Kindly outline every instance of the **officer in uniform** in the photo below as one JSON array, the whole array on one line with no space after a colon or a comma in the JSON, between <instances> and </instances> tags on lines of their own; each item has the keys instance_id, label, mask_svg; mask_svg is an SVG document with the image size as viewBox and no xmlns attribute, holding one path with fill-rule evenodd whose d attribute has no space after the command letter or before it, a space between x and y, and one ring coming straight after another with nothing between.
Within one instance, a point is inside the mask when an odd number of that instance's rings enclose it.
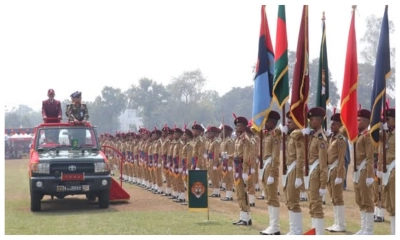
<instances>
[{"instance_id":1,"label":"officer in uniform","mask_svg":"<svg viewBox=\"0 0 400 240\"><path fill-rule=\"evenodd\" d=\"M183 197L184 201L180 204L184 205L188 205L185 199L186 195L185 190L189 187L188 178L188 171L191 167L191 162L193 150L192 144L193 134L191 130L190 129L186 129L185 125L184 132L182 139L184 144L182 148L181 156L182 156L181 162L182 174L182 179L186 187L184 188L183 193Z\"/></svg>"},{"instance_id":2,"label":"officer in uniform","mask_svg":"<svg viewBox=\"0 0 400 240\"><path fill-rule=\"evenodd\" d=\"M193 170L204 170L206 169L206 165L205 160L203 156L204 151L205 152L204 148L204 144L202 134L204 131L203 127L195 122L191 128L192 130L193 138L192 145L193 143L193 148L191 168Z\"/></svg>"},{"instance_id":3,"label":"officer in uniform","mask_svg":"<svg viewBox=\"0 0 400 240\"><path fill-rule=\"evenodd\" d=\"M240 210L240 219L232 224L237 225L242 225L247 226L252 225L252 222L250 212L250 208L248 196L245 188L248 178L248 174L247 172L249 168L248 163L250 160L250 156L251 146L250 140L246 132L246 127L248 124L248 120L243 117L237 117L234 115L235 118L234 123L237 137L235 140L235 150L233 156L235 168L235 177L234 177L237 193L237 197ZM233 157L228 155L227 157Z\"/></svg>"},{"instance_id":4,"label":"officer in uniform","mask_svg":"<svg viewBox=\"0 0 400 240\"><path fill-rule=\"evenodd\" d=\"M86 124L89 118L88 109L86 105L86 104L81 103L81 92L77 92L72 95L74 102L75 103L71 104L68 110L68 118L70 122ZM77 129L71 132L74 139L78 139L78 144L82 145L86 144L86 131L83 129Z\"/></svg>"},{"instance_id":5,"label":"officer in uniform","mask_svg":"<svg viewBox=\"0 0 400 240\"><path fill-rule=\"evenodd\" d=\"M356 143L356 170L354 173L353 177L355 196L355 200L360 209L361 225L361 229L355 235L373 235L374 221L374 203L373 199L374 191L373 182L374 184L374 161L373 157L374 153L374 148L371 143L370 134L368 129L370 122L370 118L371 114L369 110L363 109L358 111L358 122L359 136Z\"/></svg>"},{"instance_id":6,"label":"officer in uniform","mask_svg":"<svg viewBox=\"0 0 400 240\"><path fill-rule=\"evenodd\" d=\"M244 172L248 174L248 179L246 184L248 197L249 199L249 206L251 207L255 207L255 186L258 181L258 180L255 169L256 169L256 159L258 155L260 147L259 148L259 143L255 137L256 136L253 132L251 128L251 124L249 124L246 128L246 133L248 136L250 140L250 148L249 161L246 161L244 165L243 166Z\"/></svg>"},{"instance_id":7,"label":"officer in uniform","mask_svg":"<svg viewBox=\"0 0 400 240\"><path fill-rule=\"evenodd\" d=\"M289 224L290 230L287 235L303 235L302 211L300 205L300 187L303 183L302 179L304 178L305 148L305 138L302 132L292 119L289 111L286 115L287 119L287 128L285 127L282 128L282 132L289 134L287 142L286 153L286 160L287 170L286 175L282 176L284 185L283 183L284 190L286 197L286 205L289 211Z\"/></svg>"},{"instance_id":8,"label":"officer in uniform","mask_svg":"<svg viewBox=\"0 0 400 240\"><path fill-rule=\"evenodd\" d=\"M162 153L162 141L161 137L162 135L162 131L158 129L155 129L152 134L154 135L153 148L152 147L153 154L153 158L155 181L155 193L159 194L163 194L164 193L162 190L163 186L162 169L162 161L161 157Z\"/></svg>"},{"instance_id":9,"label":"officer in uniform","mask_svg":"<svg viewBox=\"0 0 400 240\"><path fill-rule=\"evenodd\" d=\"M181 139L183 133L182 129L178 128L174 128L174 133L173 135L176 142L174 145L172 157L173 159L173 168L174 172L175 184L173 187L175 191L177 194L177 198L172 201L179 203L185 202L184 181L183 183L182 176L182 168L181 161L182 157L181 152L182 154L183 143Z\"/></svg>"},{"instance_id":10,"label":"officer in uniform","mask_svg":"<svg viewBox=\"0 0 400 240\"><path fill-rule=\"evenodd\" d=\"M166 182L165 193L160 194L163 196L171 196L171 179L169 173L168 175L169 170L168 161L168 152L170 145L172 136L172 134L170 139L169 134L170 128L166 125L162 128L161 145L161 160L163 169L164 177Z\"/></svg>"},{"instance_id":11,"label":"officer in uniform","mask_svg":"<svg viewBox=\"0 0 400 240\"><path fill-rule=\"evenodd\" d=\"M42 116L45 123L59 123L62 118L62 111L60 101L54 99L55 95L55 91L53 89L49 89L47 94L49 99L42 101Z\"/></svg>"},{"instance_id":12,"label":"officer in uniform","mask_svg":"<svg viewBox=\"0 0 400 240\"><path fill-rule=\"evenodd\" d=\"M316 107L309 110L307 114L310 121L310 125L313 132L303 131L304 134L310 134L310 140L308 150L308 159L309 171L308 176L305 176L305 188L308 189L310 214L312 222L311 226L316 229L316 235L324 235L324 216L322 204L322 197L326 194L327 172L327 163L328 157L327 153L328 145L327 139L323 130L322 129L322 125L325 115L325 110L320 107Z\"/></svg>"},{"instance_id":13,"label":"officer in uniform","mask_svg":"<svg viewBox=\"0 0 400 240\"><path fill-rule=\"evenodd\" d=\"M172 190L172 192L168 199L176 199L178 198L178 194L176 191L176 186L175 188L176 183L176 179L174 175L173 162L173 152L175 144L177 144L177 140L175 140L174 135L174 130L172 129L170 129L169 133L169 137L171 140L170 145L168 151L167 161L168 171L167 170L171 183L170 187ZM168 187L168 182L167 184L167 189Z\"/></svg>"},{"instance_id":14,"label":"officer in uniform","mask_svg":"<svg viewBox=\"0 0 400 240\"><path fill-rule=\"evenodd\" d=\"M381 180L384 187L383 192L383 199L385 199L385 205L391 219L391 234L395 235L395 189L395 147L395 109L386 109L386 121L388 122L383 125L383 130L386 131L385 143L384 146L386 149L386 174L383 170L383 153L382 144L379 145L380 151L378 165L378 170L377 175Z\"/></svg>"},{"instance_id":15,"label":"officer in uniform","mask_svg":"<svg viewBox=\"0 0 400 240\"><path fill-rule=\"evenodd\" d=\"M233 164L233 157L235 145L234 141L231 137L233 130L230 126L226 125L225 124L222 128L221 137L223 140L221 144L222 170L223 180L225 183L226 189L226 193L225 198L220 199L223 201L232 201L233 199ZM230 156L229 158L226 156Z\"/></svg>"},{"instance_id":16,"label":"officer in uniform","mask_svg":"<svg viewBox=\"0 0 400 240\"><path fill-rule=\"evenodd\" d=\"M208 149L208 158L207 158L210 168L210 176L212 184L213 190L213 194L209 196L215 198L220 197L220 178L218 173L218 169L220 164L219 160L220 152L220 143L218 139L216 138L220 133L220 129L214 126L213 126L211 127L210 127L208 131L207 131L209 139Z\"/></svg>"},{"instance_id":17,"label":"officer in uniform","mask_svg":"<svg viewBox=\"0 0 400 240\"><path fill-rule=\"evenodd\" d=\"M325 229L331 232L345 232L345 213L343 195L343 180L345 177L345 157L348 146L346 138L339 132L342 127L340 113L336 113L331 116L331 134L329 137L328 160L328 180L327 185L328 189L332 202L334 210L334 224L330 227Z\"/></svg>"},{"instance_id":18,"label":"officer in uniform","mask_svg":"<svg viewBox=\"0 0 400 240\"><path fill-rule=\"evenodd\" d=\"M279 113L275 111L270 111L267 120L265 124L265 132L263 140L263 157L262 155L263 163L263 168L260 175L263 187L263 191L267 197L267 201L269 217L269 226L264 230L260 232L263 235L280 235L279 214L280 205L279 202L279 198L277 190L278 186L280 160L281 130L278 128L276 128L277 124L280 119Z\"/></svg>"}]
</instances>

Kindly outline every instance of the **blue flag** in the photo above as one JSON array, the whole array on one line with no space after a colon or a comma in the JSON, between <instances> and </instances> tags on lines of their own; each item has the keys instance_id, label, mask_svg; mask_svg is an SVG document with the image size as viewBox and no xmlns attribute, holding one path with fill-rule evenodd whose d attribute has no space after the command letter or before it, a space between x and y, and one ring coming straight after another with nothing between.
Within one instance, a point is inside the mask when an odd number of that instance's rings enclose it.
<instances>
[{"instance_id":1,"label":"blue flag","mask_svg":"<svg viewBox=\"0 0 400 240\"><path fill-rule=\"evenodd\" d=\"M390 55L389 32L388 16L387 12L388 6L386 6L384 16L382 20L382 23L378 47L375 68L373 85L371 99L371 116L370 120L371 130L370 130L372 142L376 148L379 144L379 133L381 121L381 114L385 103L383 99L386 93L386 80L390 75Z\"/></svg>"},{"instance_id":2,"label":"blue flag","mask_svg":"<svg viewBox=\"0 0 400 240\"><path fill-rule=\"evenodd\" d=\"M261 22L259 42L258 59L256 67L256 71L254 83L253 109L252 114L252 127L258 132L262 130L267 118L270 111L270 107L272 99L272 94L274 74L274 52L272 46L271 38L269 33L269 29L265 11L265 5L263 5L261 11Z\"/></svg>"}]
</instances>

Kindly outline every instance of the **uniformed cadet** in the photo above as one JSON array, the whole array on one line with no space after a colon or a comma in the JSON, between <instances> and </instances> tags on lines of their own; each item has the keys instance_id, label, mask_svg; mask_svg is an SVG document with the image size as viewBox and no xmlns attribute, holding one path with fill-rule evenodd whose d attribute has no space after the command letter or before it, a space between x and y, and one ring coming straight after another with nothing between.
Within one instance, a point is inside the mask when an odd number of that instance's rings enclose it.
<instances>
[{"instance_id":1,"label":"uniformed cadet","mask_svg":"<svg viewBox=\"0 0 400 240\"><path fill-rule=\"evenodd\" d=\"M286 163L287 169L286 174L282 176L283 180L283 184L284 190L286 197L286 205L289 211L289 225L290 229L288 235L299 235L303 234L302 211L300 205L300 187L303 183L304 173L305 151L305 138L302 132L292 119L289 111L286 115L287 119L287 130L284 126L281 131L289 134L287 142L286 153Z\"/></svg>"},{"instance_id":2,"label":"uniformed cadet","mask_svg":"<svg viewBox=\"0 0 400 240\"><path fill-rule=\"evenodd\" d=\"M127 152L128 170L128 182L133 185L134 173L133 157L134 133L129 131L127 134L127 142L126 144L127 148Z\"/></svg>"},{"instance_id":3,"label":"uniformed cadet","mask_svg":"<svg viewBox=\"0 0 400 240\"><path fill-rule=\"evenodd\" d=\"M145 189L148 190L152 190L151 176L150 173L150 167L152 167L152 161L151 144L152 140L151 138L151 134L149 130L145 129L143 132L143 136L145 137L144 148L144 167ZM150 158L151 155L151 160Z\"/></svg>"},{"instance_id":4,"label":"uniformed cadet","mask_svg":"<svg viewBox=\"0 0 400 240\"><path fill-rule=\"evenodd\" d=\"M361 225L361 229L354 235L372 235L374 231L374 203L373 199L374 189L373 185L374 181L374 158L373 160L374 149L371 143L370 134L368 129L370 122L370 111L365 109L358 110L358 122L359 136L356 143L356 159L355 163L356 167L353 177L355 196L355 200L360 209Z\"/></svg>"},{"instance_id":5,"label":"uniformed cadet","mask_svg":"<svg viewBox=\"0 0 400 240\"><path fill-rule=\"evenodd\" d=\"M143 133L144 129L139 129L139 134L140 138L138 143L138 147L137 151L138 151L139 162L138 173L138 185L142 187L146 186L145 185L144 172L144 152L145 136Z\"/></svg>"},{"instance_id":6,"label":"uniformed cadet","mask_svg":"<svg viewBox=\"0 0 400 240\"><path fill-rule=\"evenodd\" d=\"M185 185L185 187L183 191L184 192L183 196L183 200L185 200L180 204L184 205L187 205L186 197L187 193L184 190L189 188L188 177L188 170L191 169L191 162L193 150L193 143L192 145L193 134L191 130L190 129L186 129L185 125L184 132L182 139L184 144L182 148L181 156L182 156L181 162L182 172L182 179Z\"/></svg>"},{"instance_id":7,"label":"uniformed cadet","mask_svg":"<svg viewBox=\"0 0 400 240\"><path fill-rule=\"evenodd\" d=\"M235 144L233 139L231 137L233 130L230 126L226 125L223 125L221 133L221 137L223 140L221 143L221 148L222 170L223 180L225 183L226 193L225 198L220 199L223 201L232 201L233 199L233 156L235 148ZM226 157L226 156L231 156L227 158Z\"/></svg>"},{"instance_id":8,"label":"uniformed cadet","mask_svg":"<svg viewBox=\"0 0 400 240\"><path fill-rule=\"evenodd\" d=\"M139 150L140 134L134 134L134 140L132 152L133 156L133 177L133 183L137 185L140 185L139 170L140 172L139 157Z\"/></svg>"},{"instance_id":9,"label":"uniformed cadet","mask_svg":"<svg viewBox=\"0 0 400 240\"><path fill-rule=\"evenodd\" d=\"M328 145L327 139L322 128L322 124L326 113L324 109L320 107L316 107L309 110L307 114L308 118L310 121L310 126L313 131L309 132L304 131L305 134L310 134L308 149L308 159L309 171L308 176L305 176L305 187L308 191L309 206L311 218L311 227L316 229L316 235L324 235L324 214L322 204L322 197L326 194L327 172L327 163L328 157L327 153Z\"/></svg>"},{"instance_id":10,"label":"uniformed cadet","mask_svg":"<svg viewBox=\"0 0 400 240\"><path fill-rule=\"evenodd\" d=\"M346 228L345 219L345 212L343 196L343 180L345 177L345 157L348 145L347 143L347 139L342 135L340 131L342 127L340 113L336 113L331 116L331 135L329 136L328 161L328 179L327 186L331 200L334 210L334 224L330 227L325 229L331 232L345 232L345 226Z\"/></svg>"},{"instance_id":11,"label":"uniformed cadet","mask_svg":"<svg viewBox=\"0 0 400 240\"><path fill-rule=\"evenodd\" d=\"M170 136L169 133L172 130L166 125L162 128L161 147L161 159L163 170L163 174L166 182L165 193L161 194L163 196L171 196L171 179L169 173L168 156L168 152L172 138L172 133Z\"/></svg>"},{"instance_id":12,"label":"uniformed cadet","mask_svg":"<svg viewBox=\"0 0 400 240\"><path fill-rule=\"evenodd\" d=\"M207 132L209 140L208 149L207 148L208 155L207 160L209 167L210 165L209 176L210 176L213 189L213 193L209 196L215 198L219 198L220 196L220 178L217 170L219 169L220 163L219 157L220 153L220 143L217 137L220 133L220 129L214 126L211 126Z\"/></svg>"},{"instance_id":13,"label":"uniformed cadet","mask_svg":"<svg viewBox=\"0 0 400 240\"><path fill-rule=\"evenodd\" d=\"M174 135L173 135L176 142L174 145L172 157L173 159L173 167L174 171L175 185L173 186L174 190L177 194L178 198L173 200L173 201L179 203L185 202L184 181L183 183L182 176L182 168L181 161L182 157L181 152L182 154L183 143L181 139L183 132L180 128L174 128Z\"/></svg>"},{"instance_id":14,"label":"uniformed cadet","mask_svg":"<svg viewBox=\"0 0 400 240\"><path fill-rule=\"evenodd\" d=\"M119 149L123 157L119 160L121 161L123 165L122 174L123 181L127 182L128 180L128 169L127 152L127 144L126 146L127 138L126 133L121 133L121 138L120 149Z\"/></svg>"},{"instance_id":15,"label":"uniformed cadet","mask_svg":"<svg viewBox=\"0 0 400 240\"><path fill-rule=\"evenodd\" d=\"M249 160L244 162L243 167L244 173L245 171L248 175L248 179L246 185L249 202L249 206L251 207L255 207L255 183L259 181L256 178L255 170L256 166L256 159L260 148L254 133L252 131L250 123L246 128L246 133L248 136L250 140L250 151Z\"/></svg>"},{"instance_id":16,"label":"uniformed cadet","mask_svg":"<svg viewBox=\"0 0 400 240\"><path fill-rule=\"evenodd\" d=\"M374 188L374 206L375 204L374 211L374 222L384 222L385 211L385 207L383 203L385 202L385 199L383 199L382 188L380 178L377 177L378 166L378 162L379 148L374 146L374 171L375 175Z\"/></svg>"},{"instance_id":17,"label":"uniformed cadet","mask_svg":"<svg viewBox=\"0 0 400 240\"><path fill-rule=\"evenodd\" d=\"M152 150L153 154L153 160L154 164L153 168L155 179L155 189L154 193L161 194L163 194L163 187L162 166L162 161L161 157L162 153L162 141L161 137L162 135L162 131L156 128L153 132L154 136L153 146Z\"/></svg>"},{"instance_id":18,"label":"uniformed cadet","mask_svg":"<svg viewBox=\"0 0 400 240\"><path fill-rule=\"evenodd\" d=\"M193 146L193 150L192 157L191 162L192 160L191 166L191 170L204 170L206 169L206 165L205 160L203 156L204 151L204 144L202 136L202 134L204 131L203 127L195 122L191 129L192 129L193 137L193 143L192 141Z\"/></svg>"},{"instance_id":19,"label":"uniformed cadet","mask_svg":"<svg viewBox=\"0 0 400 240\"><path fill-rule=\"evenodd\" d=\"M395 109L386 109L386 122L383 126L383 130L386 131L385 141L384 146L386 150L386 172L383 172L383 154L382 143L380 143L379 148L380 151L378 165L378 170L377 175L381 180L384 187L383 192L383 198L385 201L385 205L390 217L391 225L391 234L395 236L395 189L395 147Z\"/></svg>"},{"instance_id":20,"label":"uniformed cadet","mask_svg":"<svg viewBox=\"0 0 400 240\"><path fill-rule=\"evenodd\" d=\"M245 188L245 184L247 184L248 178L248 174L247 172L249 168L244 166L250 161L250 156L251 146L250 140L246 133L246 127L248 124L248 120L243 117L235 117L234 124L237 137L235 140L235 150L233 156L235 169L235 173L234 177L237 193L237 197L240 210L240 219L232 224L237 225L246 225L244 226L252 225L252 221L250 213L250 209L248 196ZM232 157L226 154L224 157L227 158Z\"/></svg>"},{"instance_id":21,"label":"uniformed cadet","mask_svg":"<svg viewBox=\"0 0 400 240\"><path fill-rule=\"evenodd\" d=\"M69 117L69 110L70 106L74 104L74 97L73 97L74 95L80 93L77 91L75 92L70 95L71 101L71 103L66 105L66 109L65 114L68 119Z\"/></svg>"},{"instance_id":22,"label":"uniformed cadet","mask_svg":"<svg viewBox=\"0 0 400 240\"><path fill-rule=\"evenodd\" d=\"M278 128L276 128L277 124L280 119L279 113L275 111L270 111L267 120L265 124L265 133L263 139L263 150L262 152L263 168L260 174L261 181L263 186L263 191L267 197L267 201L269 218L269 225L267 228L260 232L263 235L280 235L279 214L280 205L279 202L279 198L277 190L279 181L280 151L281 141L281 130Z\"/></svg>"},{"instance_id":23,"label":"uniformed cadet","mask_svg":"<svg viewBox=\"0 0 400 240\"><path fill-rule=\"evenodd\" d=\"M171 129L169 133L172 139L170 145L168 152L168 159L167 157L168 163L168 173L170 177L171 181L171 187L172 191L171 196L168 197L168 199L177 199L178 197L178 193L176 190L176 179L174 175L174 168L173 153L174 147L177 143L177 141L174 136L174 129Z\"/></svg>"}]
</instances>

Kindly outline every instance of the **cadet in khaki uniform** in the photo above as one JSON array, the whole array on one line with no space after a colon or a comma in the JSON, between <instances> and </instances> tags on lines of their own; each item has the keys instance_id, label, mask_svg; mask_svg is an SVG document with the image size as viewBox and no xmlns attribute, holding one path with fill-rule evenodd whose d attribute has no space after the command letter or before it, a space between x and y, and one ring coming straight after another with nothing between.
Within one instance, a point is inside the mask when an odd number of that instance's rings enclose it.
<instances>
[{"instance_id":1,"label":"cadet in khaki uniform","mask_svg":"<svg viewBox=\"0 0 400 240\"><path fill-rule=\"evenodd\" d=\"M379 146L380 151L378 165L378 169L377 176L382 179L382 184L384 187L382 196L385 201L385 205L391 219L391 234L395 236L395 189L395 147L395 109L386 109L386 119L387 123L383 125L383 130L386 131L386 142L384 145L386 149L386 173L383 172L383 155L382 142Z\"/></svg>"},{"instance_id":2,"label":"cadet in khaki uniform","mask_svg":"<svg viewBox=\"0 0 400 240\"><path fill-rule=\"evenodd\" d=\"M259 150L259 144L256 139L254 134L251 129L250 125L246 127L246 133L248 136L250 140L250 150L249 161L244 162L243 167L244 171L246 168L246 173L249 175L248 180L246 185L247 187L247 192L249 200L249 206L251 207L255 207L255 184L259 181L256 177L255 171L256 167L256 160Z\"/></svg>"},{"instance_id":3,"label":"cadet in khaki uniform","mask_svg":"<svg viewBox=\"0 0 400 240\"><path fill-rule=\"evenodd\" d=\"M269 226L264 230L260 232L263 235L280 235L279 214L279 210L280 208L278 192L277 192L279 176L280 157L281 135L281 131L278 127L276 130L276 126L280 118L279 112L274 111L270 111L265 126L266 129L263 141L263 168L260 175L264 193L267 197L267 201L269 218Z\"/></svg>"},{"instance_id":4,"label":"cadet in khaki uniform","mask_svg":"<svg viewBox=\"0 0 400 240\"><path fill-rule=\"evenodd\" d=\"M286 197L286 205L289 211L289 224L290 230L287 235L303 235L302 211L300 205L300 187L303 183L304 172L305 152L305 138L302 132L292 119L289 111L286 115L288 119L287 122L287 130L284 126L281 131L285 133L288 131L289 136L288 137L286 151L286 162L287 170L286 175L282 176L284 185L283 183L284 190Z\"/></svg>"},{"instance_id":5,"label":"cadet in khaki uniform","mask_svg":"<svg viewBox=\"0 0 400 240\"><path fill-rule=\"evenodd\" d=\"M328 172L327 165L328 157L327 153L328 145L327 139L322 128L322 123L325 116L325 110L320 107L316 107L309 110L307 114L310 121L311 133L305 132L305 133L310 135L308 150L309 178L305 177L305 187L308 191L309 206L311 218L311 227L316 229L316 235L324 235L324 214L322 204L322 197L326 194L327 172ZM306 179L309 179L309 183Z\"/></svg>"},{"instance_id":6,"label":"cadet in khaki uniform","mask_svg":"<svg viewBox=\"0 0 400 240\"><path fill-rule=\"evenodd\" d=\"M205 161L203 157L203 153L205 152L204 148L204 144L202 136L202 133L204 130L201 125L195 123L192 127L193 141L192 139L193 150L191 162L191 170L205 170L206 166Z\"/></svg>"},{"instance_id":7,"label":"cadet in khaki uniform","mask_svg":"<svg viewBox=\"0 0 400 240\"><path fill-rule=\"evenodd\" d=\"M358 110L358 120L359 136L356 143L356 173L355 171L353 177L355 196L355 200L360 209L361 225L361 229L354 235L372 235L374 231L374 193L374 189L373 185L374 181L374 158L373 160L374 149L372 145L368 128L370 121L370 111L365 109Z\"/></svg>"},{"instance_id":8,"label":"cadet in khaki uniform","mask_svg":"<svg viewBox=\"0 0 400 240\"><path fill-rule=\"evenodd\" d=\"M161 157L163 169L164 176L166 183L165 192L166 193L161 195L164 196L171 196L171 178L169 174L168 156L168 152L172 138L172 133L169 138L169 132L172 130L166 125L162 128L161 147Z\"/></svg>"},{"instance_id":9,"label":"cadet in khaki uniform","mask_svg":"<svg viewBox=\"0 0 400 240\"><path fill-rule=\"evenodd\" d=\"M384 207L385 200L383 196L382 191L380 184L379 178L377 177L379 148L374 146L374 170L375 176L374 181L374 206L375 204L374 211L374 222L384 222L385 210L385 205ZM379 200L379 193L381 192L380 198Z\"/></svg>"},{"instance_id":10,"label":"cadet in khaki uniform","mask_svg":"<svg viewBox=\"0 0 400 240\"><path fill-rule=\"evenodd\" d=\"M185 187L183 191L183 199L184 201L180 204L184 205L187 205L185 189L189 188L188 179L188 170L191 169L191 162L193 150L192 141L193 135L191 130L190 129L186 129L185 125L184 133L182 137L183 142L182 153L181 151L182 160L181 158L182 175L182 179L184 183Z\"/></svg>"},{"instance_id":11,"label":"cadet in khaki uniform","mask_svg":"<svg viewBox=\"0 0 400 240\"><path fill-rule=\"evenodd\" d=\"M174 175L174 170L173 165L174 167L173 154L174 147L177 143L177 141L174 137L174 131L172 128L169 133L169 138L170 136L172 140L171 141L168 152L168 159L167 157L168 165L168 175L170 176L172 193L170 197L167 198L170 199L177 199L178 197L178 193L176 190L176 179ZM167 186L168 188L168 183Z\"/></svg>"},{"instance_id":12,"label":"cadet in khaki uniform","mask_svg":"<svg viewBox=\"0 0 400 240\"><path fill-rule=\"evenodd\" d=\"M232 195L233 195L233 156L235 145L234 141L231 137L233 130L230 126L226 125L224 125L221 133L221 137L223 140L221 143L222 169L223 180L225 183L226 189L226 193L225 198L220 199L223 201L232 201L233 199ZM231 156L228 158L224 157L226 156Z\"/></svg>"},{"instance_id":13,"label":"cadet in khaki uniform","mask_svg":"<svg viewBox=\"0 0 400 240\"><path fill-rule=\"evenodd\" d=\"M220 152L220 143L218 139L216 138L220 133L220 129L214 126L213 126L211 127L210 127L208 131L207 131L209 139L208 150L208 163L210 167L209 170L211 180L213 189L213 194L209 196L212 197L216 197L214 198L220 197L220 178L218 173L218 169L220 164L219 158Z\"/></svg>"},{"instance_id":14,"label":"cadet in khaki uniform","mask_svg":"<svg viewBox=\"0 0 400 240\"><path fill-rule=\"evenodd\" d=\"M243 117L235 117L234 123L237 137L235 140L235 150L233 156L235 169L235 173L234 177L237 193L237 197L240 210L240 219L232 224L237 225L246 225L244 226L252 225L249 202L248 196L245 188L245 184L247 184L248 178L248 172L249 168L248 163L250 161L250 157L251 145L250 140L246 133L246 127L248 124L248 120ZM225 154L225 158L233 157Z\"/></svg>"},{"instance_id":15,"label":"cadet in khaki uniform","mask_svg":"<svg viewBox=\"0 0 400 240\"><path fill-rule=\"evenodd\" d=\"M346 139L340 132L342 125L340 115L340 113L334 113L331 118L331 136L329 136L328 159L328 179L327 186L332 202L334 210L334 224L330 227L325 229L331 232L345 232L345 213L343 195L343 180L345 176L345 157L348 145Z\"/></svg>"},{"instance_id":16,"label":"cadet in khaki uniform","mask_svg":"<svg viewBox=\"0 0 400 240\"><path fill-rule=\"evenodd\" d=\"M162 152L162 141L161 137L162 135L162 131L157 129L156 128L153 132L154 136L154 140L153 147L152 151L153 151L154 170L155 180L156 186L155 187L156 189L154 193L159 194L164 194L163 189L162 167L162 162L161 158Z\"/></svg>"},{"instance_id":17,"label":"cadet in khaki uniform","mask_svg":"<svg viewBox=\"0 0 400 240\"><path fill-rule=\"evenodd\" d=\"M182 166L181 164L183 143L181 139L183 132L180 128L174 128L174 139L176 142L173 149L173 165L175 182L174 189L176 193L177 191L178 197L179 198L172 200L175 202L180 203L185 202L184 181L183 183L182 176Z\"/></svg>"},{"instance_id":18,"label":"cadet in khaki uniform","mask_svg":"<svg viewBox=\"0 0 400 240\"><path fill-rule=\"evenodd\" d=\"M138 152L139 162L138 160L139 166L138 168L139 184L142 188L143 187L145 186L144 171L144 151L145 137L143 133L143 129L139 129L139 134L140 138L138 144Z\"/></svg>"}]
</instances>

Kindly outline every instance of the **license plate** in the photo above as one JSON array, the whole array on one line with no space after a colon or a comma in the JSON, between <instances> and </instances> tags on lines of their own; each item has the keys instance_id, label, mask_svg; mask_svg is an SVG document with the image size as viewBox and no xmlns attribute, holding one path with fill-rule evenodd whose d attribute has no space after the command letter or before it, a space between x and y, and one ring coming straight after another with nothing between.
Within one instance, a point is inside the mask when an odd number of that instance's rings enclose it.
<instances>
[{"instance_id":1,"label":"license plate","mask_svg":"<svg viewBox=\"0 0 400 240\"><path fill-rule=\"evenodd\" d=\"M80 192L80 191L84 192L88 192L90 190L89 185L85 185L79 186L81 185L75 186L71 186L59 185L61 186L57 186L57 192Z\"/></svg>"},{"instance_id":2,"label":"license plate","mask_svg":"<svg viewBox=\"0 0 400 240\"><path fill-rule=\"evenodd\" d=\"M61 176L61 181L83 181L84 179L84 173L72 174L66 174L62 173Z\"/></svg>"}]
</instances>

